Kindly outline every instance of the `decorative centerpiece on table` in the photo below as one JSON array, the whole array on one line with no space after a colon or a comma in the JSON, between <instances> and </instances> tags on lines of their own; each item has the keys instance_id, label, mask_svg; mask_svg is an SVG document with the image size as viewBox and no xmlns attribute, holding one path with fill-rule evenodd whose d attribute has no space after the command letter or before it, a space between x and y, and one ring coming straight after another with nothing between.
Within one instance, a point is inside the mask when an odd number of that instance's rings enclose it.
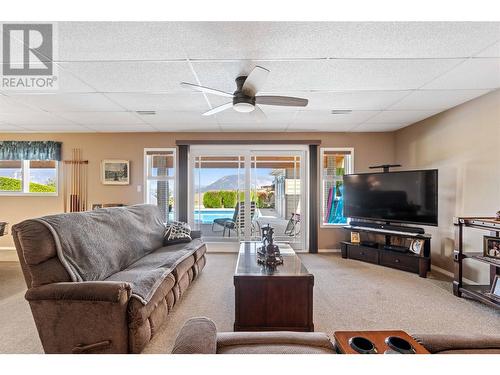
<instances>
[{"instance_id":1,"label":"decorative centerpiece on table","mask_svg":"<svg viewBox=\"0 0 500 375\"><path fill-rule=\"evenodd\" d=\"M268 224L261 228L262 236L262 245L258 249L258 253L257 262L260 264L270 268L275 268L279 265L283 264L283 258L280 253L279 247L274 244L274 228Z\"/></svg>"}]
</instances>

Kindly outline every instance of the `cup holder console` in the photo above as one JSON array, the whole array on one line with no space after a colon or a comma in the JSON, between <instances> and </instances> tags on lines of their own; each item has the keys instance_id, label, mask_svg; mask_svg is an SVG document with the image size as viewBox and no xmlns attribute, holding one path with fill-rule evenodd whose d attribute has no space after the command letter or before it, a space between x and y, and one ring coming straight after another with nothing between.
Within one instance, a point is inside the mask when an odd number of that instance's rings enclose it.
<instances>
[{"instance_id":1,"label":"cup holder console","mask_svg":"<svg viewBox=\"0 0 500 375\"><path fill-rule=\"evenodd\" d=\"M389 348L393 351L397 353L404 354L416 354L415 350L411 344L406 340L400 337L394 336L390 336L385 339L385 342Z\"/></svg>"},{"instance_id":2,"label":"cup holder console","mask_svg":"<svg viewBox=\"0 0 500 375\"><path fill-rule=\"evenodd\" d=\"M394 336L387 336L384 341L387 346L387 350L383 354L415 354L416 352L414 348L410 342L400 337ZM356 336L349 338L348 343L351 348L358 353L363 354L377 354L377 350L376 346L372 341L365 337L359 336ZM379 347L380 351L383 349ZM379 344L384 345L379 342Z\"/></svg>"},{"instance_id":3,"label":"cup holder console","mask_svg":"<svg viewBox=\"0 0 500 375\"><path fill-rule=\"evenodd\" d=\"M373 354L377 353L375 346L371 341L365 338L360 336L355 336L357 337L351 337L349 340L349 344L352 349L361 354Z\"/></svg>"}]
</instances>

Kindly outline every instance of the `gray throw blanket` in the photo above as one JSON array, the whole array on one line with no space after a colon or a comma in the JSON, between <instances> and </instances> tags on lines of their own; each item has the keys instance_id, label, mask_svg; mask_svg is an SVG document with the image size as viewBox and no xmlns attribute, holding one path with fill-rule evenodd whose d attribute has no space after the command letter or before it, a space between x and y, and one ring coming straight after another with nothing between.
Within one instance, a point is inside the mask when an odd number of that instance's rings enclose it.
<instances>
[{"instance_id":1,"label":"gray throw blanket","mask_svg":"<svg viewBox=\"0 0 500 375\"><path fill-rule=\"evenodd\" d=\"M132 286L132 296L138 299L144 304L149 301L158 287L163 281L176 267L180 263L190 256L204 244L200 239L196 239L188 243L180 243L163 247L145 256L124 270L110 276L106 281L116 281L129 282Z\"/></svg>"},{"instance_id":2,"label":"gray throw blanket","mask_svg":"<svg viewBox=\"0 0 500 375\"><path fill-rule=\"evenodd\" d=\"M132 291L143 303L147 303L159 283L183 260L194 252L191 245L183 252L168 251L174 249L174 245L163 249L163 237L165 228L159 208L153 205L134 205L136 206L110 208L78 213L69 213L47 216L34 220L44 224L51 231L55 241L58 257L68 272L73 281L99 281L106 280L129 281L132 285ZM132 266L126 275L125 270ZM163 250L158 252L154 250Z\"/></svg>"}]
</instances>

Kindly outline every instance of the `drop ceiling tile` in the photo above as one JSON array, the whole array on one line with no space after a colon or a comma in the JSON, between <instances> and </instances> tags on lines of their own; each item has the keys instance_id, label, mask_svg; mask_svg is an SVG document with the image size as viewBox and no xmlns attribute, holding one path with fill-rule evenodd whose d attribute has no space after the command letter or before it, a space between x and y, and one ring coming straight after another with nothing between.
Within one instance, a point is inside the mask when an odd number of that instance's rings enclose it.
<instances>
[{"instance_id":1,"label":"drop ceiling tile","mask_svg":"<svg viewBox=\"0 0 500 375\"><path fill-rule=\"evenodd\" d=\"M255 65L260 65L270 70L269 78L260 91L267 92L287 92L316 90L325 91L375 90L379 91L416 89L420 87L446 72L464 60L458 59L429 59L407 60L387 60L379 59L361 60L321 60L299 61L278 61L255 63L250 61L234 62L193 62L194 69L203 85L232 93L236 89L235 78L240 75L247 75Z\"/></svg>"},{"instance_id":2,"label":"drop ceiling tile","mask_svg":"<svg viewBox=\"0 0 500 375\"><path fill-rule=\"evenodd\" d=\"M327 123L309 123L311 124L303 123L292 123L287 129L288 132L346 132L357 125L354 124L349 124Z\"/></svg>"},{"instance_id":3,"label":"drop ceiling tile","mask_svg":"<svg viewBox=\"0 0 500 375\"><path fill-rule=\"evenodd\" d=\"M100 125L88 125L87 127L92 130L98 132L112 132L110 133L119 132L153 132L158 131L153 127L146 124L131 124L109 125L104 124Z\"/></svg>"},{"instance_id":4,"label":"drop ceiling tile","mask_svg":"<svg viewBox=\"0 0 500 375\"><path fill-rule=\"evenodd\" d=\"M121 111L124 109L111 101L102 94L96 93L69 93L63 94L56 93L52 94L43 94L39 95L23 94L12 95L11 98L21 103L47 111L52 112L60 112L105 111Z\"/></svg>"},{"instance_id":5,"label":"drop ceiling tile","mask_svg":"<svg viewBox=\"0 0 500 375\"><path fill-rule=\"evenodd\" d=\"M28 131L34 132L55 133L59 133L82 132L92 132L92 130L84 126L79 125L70 123L65 124L42 124L24 125L23 128Z\"/></svg>"},{"instance_id":6,"label":"drop ceiling tile","mask_svg":"<svg viewBox=\"0 0 500 375\"><path fill-rule=\"evenodd\" d=\"M476 57L495 57L500 58L500 41L499 41L491 45L483 50L479 53L474 56Z\"/></svg>"},{"instance_id":7,"label":"drop ceiling tile","mask_svg":"<svg viewBox=\"0 0 500 375\"><path fill-rule=\"evenodd\" d=\"M220 127L215 123L201 123L185 123L155 124L154 128L161 132L220 132Z\"/></svg>"},{"instance_id":8,"label":"drop ceiling tile","mask_svg":"<svg viewBox=\"0 0 500 375\"><path fill-rule=\"evenodd\" d=\"M500 58L474 58L467 60L450 71L421 88L423 89L494 89L500 87Z\"/></svg>"},{"instance_id":9,"label":"drop ceiling tile","mask_svg":"<svg viewBox=\"0 0 500 375\"><path fill-rule=\"evenodd\" d=\"M0 121L4 122L9 124L22 126L29 125L38 125L36 124L45 125L50 124L59 125L63 125L68 124L68 120L52 114L45 112L22 112L0 113Z\"/></svg>"},{"instance_id":10,"label":"drop ceiling tile","mask_svg":"<svg viewBox=\"0 0 500 375\"><path fill-rule=\"evenodd\" d=\"M217 127L217 122L215 116L202 116L200 112L186 111L159 111L154 115L144 115L140 117L143 121L155 127L159 126L180 125L189 124L187 125L198 124L201 129L205 126L211 126Z\"/></svg>"},{"instance_id":11,"label":"drop ceiling tile","mask_svg":"<svg viewBox=\"0 0 500 375\"><path fill-rule=\"evenodd\" d=\"M318 92L296 93L291 92L278 95L297 96L309 99L308 106L303 110L331 110L335 109L340 110L344 109L353 110L382 110L409 94L408 91L347 91L343 92Z\"/></svg>"},{"instance_id":12,"label":"drop ceiling tile","mask_svg":"<svg viewBox=\"0 0 500 375\"><path fill-rule=\"evenodd\" d=\"M192 22L177 30L179 39L186 38L185 49L189 57L195 59L258 59L320 57L343 58L399 58L468 57L500 38L500 24L496 22L318 22Z\"/></svg>"},{"instance_id":13,"label":"drop ceiling tile","mask_svg":"<svg viewBox=\"0 0 500 375\"><path fill-rule=\"evenodd\" d=\"M37 109L35 108L31 108L24 105L18 101L14 98L8 96L0 95L0 113L17 112L26 112L37 111Z\"/></svg>"},{"instance_id":14,"label":"drop ceiling tile","mask_svg":"<svg viewBox=\"0 0 500 375\"><path fill-rule=\"evenodd\" d=\"M298 111L296 116L293 122L294 125L299 124L307 124L305 125L314 124L358 124L363 122L375 115L378 111L353 111L349 113L343 114L333 114L329 111Z\"/></svg>"},{"instance_id":15,"label":"drop ceiling tile","mask_svg":"<svg viewBox=\"0 0 500 375\"><path fill-rule=\"evenodd\" d=\"M186 58L184 46L187 41L191 42L190 35L186 35L186 23L178 22L58 22L59 61L122 60L156 60Z\"/></svg>"},{"instance_id":16,"label":"drop ceiling tile","mask_svg":"<svg viewBox=\"0 0 500 375\"><path fill-rule=\"evenodd\" d=\"M371 124L406 124L406 125L420 121L433 115L440 112L440 110L430 110L426 111L382 111L377 114L365 122Z\"/></svg>"},{"instance_id":17,"label":"drop ceiling tile","mask_svg":"<svg viewBox=\"0 0 500 375\"><path fill-rule=\"evenodd\" d=\"M221 124L222 131L227 132L284 132L289 124L283 123L262 123L248 123L240 124L242 123L226 124Z\"/></svg>"},{"instance_id":18,"label":"drop ceiling tile","mask_svg":"<svg viewBox=\"0 0 500 375\"><path fill-rule=\"evenodd\" d=\"M82 125L134 125L143 124L140 118L133 113L129 112L59 112L58 115L59 116L75 123Z\"/></svg>"},{"instance_id":19,"label":"drop ceiling tile","mask_svg":"<svg viewBox=\"0 0 500 375\"><path fill-rule=\"evenodd\" d=\"M106 94L106 96L128 110L132 111L147 110L162 111L166 110L175 111L187 111L191 110L200 112L207 111L209 108L203 94L192 92L180 92L173 94L158 94L136 93L114 93ZM227 97L223 99L227 101Z\"/></svg>"},{"instance_id":20,"label":"drop ceiling tile","mask_svg":"<svg viewBox=\"0 0 500 375\"><path fill-rule=\"evenodd\" d=\"M294 119L295 113L293 112L274 112L263 109L263 111L266 115L266 119L260 122L256 119L252 113L240 113L230 108L231 109L226 110L215 115L217 120L220 125L229 124L248 125L257 123L266 124L271 124L275 123L280 124L287 124Z\"/></svg>"},{"instance_id":21,"label":"drop ceiling tile","mask_svg":"<svg viewBox=\"0 0 500 375\"><path fill-rule=\"evenodd\" d=\"M387 109L392 110L444 110L458 105L485 94L491 90L418 90L413 92L392 106Z\"/></svg>"},{"instance_id":22,"label":"drop ceiling tile","mask_svg":"<svg viewBox=\"0 0 500 375\"><path fill-rule=\"evenodd\" d=\"M194 77L186 61L168 62L152 62L144 61L122 62L97 62L77 62L63 63L62 66L79 78L100 92L136 92L151 93L174 92L183 91L179 83L183 81L193 81Z\"/></svg>"},{"instance_id":23,"label":"drop ceiling tile","mask_svg":"<svg viewBox=\"0 0 500 375\"><path fill-rule=\"evenodd\" d=\"M395 131L399 129L404 128L406 125L398 123L386 124L376 124L364 123L349 130L352 132L388 132Z\"/></svg>"},{"instance_id":24,"label":"drop ceiling tile","mask_svg":"<svg viewBox=\"0 0 500 375\"><path fill-rule=\"evenodd\" d=\"M24 131L26 130L22 127L14 126L16 125L4 124L0 123L0 132L19 132Z\"/></svg>"}]
</instances>

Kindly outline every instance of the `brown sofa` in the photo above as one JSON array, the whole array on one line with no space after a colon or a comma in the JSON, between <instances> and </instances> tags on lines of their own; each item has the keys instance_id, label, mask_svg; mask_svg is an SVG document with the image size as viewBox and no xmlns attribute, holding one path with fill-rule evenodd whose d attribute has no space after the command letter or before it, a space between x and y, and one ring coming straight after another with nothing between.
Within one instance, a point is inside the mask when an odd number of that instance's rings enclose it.
<instances>
[{"instance_id":1,"label":"brown sofa","mask_svg":"<svg viewBox=\"0 0 500 375\"><path fill-rule=\"evenodd\" d=\"M206 317L197 317L187 321L177 336L172 353L177 354L336 354L335 346L325 333L310 332L217 332L215 323ZM412 336L432 354L500 354L500 336L471 336L426 334Z\"/></svg>"},{"instance_id":2,"label":"brown sofa","mask_svg":"<svg viewBox=\"0 0 500 375\"><path fill-rule=\"evenodd\" d=\"M55 215L23 221L12 228L12 232L28 290L26 294L45 353L139 353L157 332L171 310L191 283L199 274L205 265L206 246L198 237L191 242L163 246L164 227L159 209L152 205L138 205L129 207L109 208L86 212Z\"/></svg>"}]
</instances>

